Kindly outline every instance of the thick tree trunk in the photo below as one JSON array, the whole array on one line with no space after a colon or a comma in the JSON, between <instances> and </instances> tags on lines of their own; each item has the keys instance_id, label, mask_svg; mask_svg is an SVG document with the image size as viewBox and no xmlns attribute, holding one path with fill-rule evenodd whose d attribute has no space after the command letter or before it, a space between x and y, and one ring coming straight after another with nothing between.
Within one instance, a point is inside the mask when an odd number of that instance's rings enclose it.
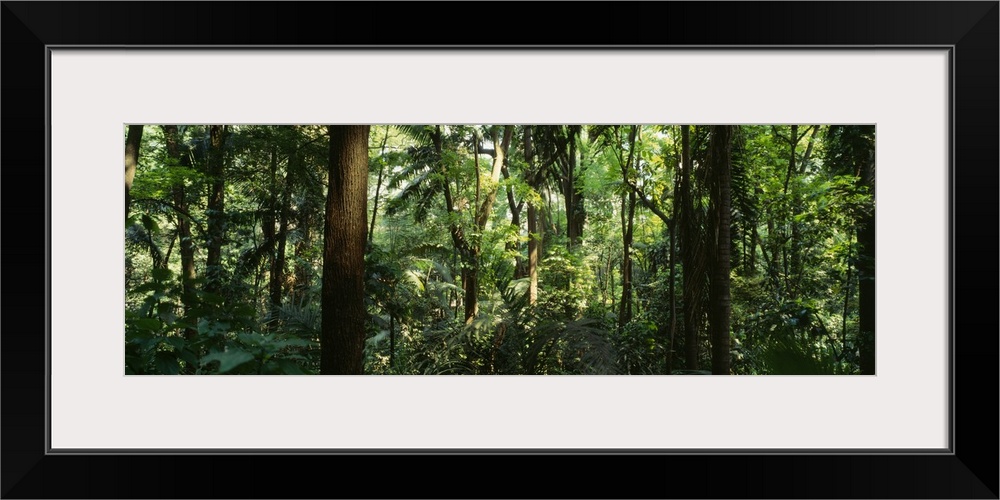
<instances>
[{"instance_id":1,"label":"thick tree trunk","mask_svg":"<svg viewBox=\"0 0 1000 500\"><path fill-rule=\"evenodd\" d=\"M213 293L217 293L221 286L221 252L226 231L225 222L224 193L225 189L224 160L224 125L211 125L210 130L210 146L208 172L211 183L207 209L208 227L208 235L206 273L207 277L206 290Z\"/></svg>"},{"instance_id":2,"label":"thick tree trunk","mask_svg":"<svg viewBox=\"0 0 1000 500\"><path fill-rule=\"evenodd\" d=\"M564 190L564 195L566 206L568 247L572 248L578 244L583 235L585 218L584 194L576 182L579 175L578 169L576 140L580 134L581 125L570 125L568 129L568 164Z\"/></svg>"},{"instance_id":3,"label":"thick tree trunk","mask_svg":"<svg viewBox=\"0 0 1000 500\"><path fill-rule=\"evenodd\" d=\"M730 375L731 342L730 327L731 299L730 295L731 213L731 145L733 133L733 126L713 126L710 145L712 158L712 171L715 181L713 204L716 210L713 227L716 245L715 258L711 283L711 306L712 374Z\"/></svg>"},{"instance_id":4,"label":"thick tree trunk","mask_svg":"<svg viewBox=\"0 0 1000 500\"><path fill-rule=\"evenodd\" d=\"M329 185L326 206L326 222L324 234L323 272L322 295L321 374L363 374L363 353L367 315L364 302L364 263L367 214L368 144L369 126L365 125L328 126L330 138Z\"/></svg>"},{"instance_id":5,"label":"thick tree trunk","mask_svg":"<svg viewBox=\"0 0 1000 500\"><path fill-rule=\"evenodd\" d=\"M129 217L131 197L130 193L138 163L139 150L143 129L143 125L129 125L126 140L124 157L125 167L125 217Z\"/></svg>"},{"instance_id":6,"label":"thick tree trunk","mask_svg":"<svg viewBox=\"0 0 1000 500\"><path fill-rule=\"evenodd\" d=\"M685 350L685 367L690 370L697 370L699 366L699 335L700 299L702 278L698 263L698 252L700 252L696 230L694 226L691 174L693 169L690 140L690 125L681 125L682 143L682 165L679 189L680 245L681 249L683 274L682 282Z\"/></svg>"},{"instance_id":7,"label":"thick tree trunk","mask_svg":"<svg viewBox=\"0 0 1000 500\"><path fill-rule=\"evenodd\" d=\"M858 263L857 267L859 302L859 336L858 340L860 359L860 370L862 374L871 375L876 374L875 330L876 322L875 297L876 289L875 285L876 225L874 209L860 220L857 231L858 251ZM868 187L874 201L876 187L875 182L875 163L874 150L871 150L869 159L859 178L859 182Z\"/></svg>"}]
</instances>

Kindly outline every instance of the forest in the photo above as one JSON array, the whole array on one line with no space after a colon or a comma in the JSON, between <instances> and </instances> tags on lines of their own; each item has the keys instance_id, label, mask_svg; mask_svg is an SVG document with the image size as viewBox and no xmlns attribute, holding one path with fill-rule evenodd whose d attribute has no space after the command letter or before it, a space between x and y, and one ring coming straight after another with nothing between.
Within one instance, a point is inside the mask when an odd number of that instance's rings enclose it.
<instances>
[{"instance_id":1,"label":"forest","mask_svg":"<svg viewBox=\"0 0 1000 500\"><path fill-rule=\"evenodd\" d=\"M124 365L126 374L251 374L708 375L870 375L875 373L875 127L871 125L397 125L133 125L124 125L125 203L125 270Z\"/></svg>"}]
</instances>

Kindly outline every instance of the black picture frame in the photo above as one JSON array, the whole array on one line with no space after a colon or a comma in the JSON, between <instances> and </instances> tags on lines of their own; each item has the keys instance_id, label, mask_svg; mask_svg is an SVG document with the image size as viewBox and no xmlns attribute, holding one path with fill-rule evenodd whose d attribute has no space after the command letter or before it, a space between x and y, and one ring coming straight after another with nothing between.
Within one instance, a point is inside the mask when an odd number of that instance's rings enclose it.
<instances>
[{"instance_id":1,"label":"black picture frame","mask_svg":"<svg viewBox=\"0 0 1000 500\"><path fill-rule=\"evenodd\" d=\"M4 2L2 9L2 162L6 179L4 258L12 269L46 270L45 279L9 276L4 299L0 356L2 372L2 494L3 498L188 497L295 498L318 496L341 497L489 497L890 498L998 498L997 316L998 141L1000 2L771 2L556 3L544 10L534 3L432 4L428 3L210 2ZM560 46L570 43L575 46L796 47L950 47L952 76L952 277L952 453L925 454L697 453L673 454L632 454L512 453L481 458L474 453L312 455L290 454L118 454L56 455L46 454L48 281L47 110L47 46L382 46ZM470 20L465 41L455 43L454 11ZM82 321L79 333L90 334Z\"/></svg>"}]
</instances>

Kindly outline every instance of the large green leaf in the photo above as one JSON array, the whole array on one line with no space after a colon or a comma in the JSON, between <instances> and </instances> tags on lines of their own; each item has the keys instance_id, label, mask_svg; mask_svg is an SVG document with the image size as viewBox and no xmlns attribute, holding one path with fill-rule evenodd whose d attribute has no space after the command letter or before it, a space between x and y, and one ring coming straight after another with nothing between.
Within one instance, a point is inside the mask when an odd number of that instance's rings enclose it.
<instances>
[{"instance_id":1,"label":"large green leaf","mask_svg":"<svg viewBox=\"0 0 1000 500\"><path fill-rule=\"evenodd\" d=\"M229 349L229 350L209 354L201 358L201 363L204 366L213 361L218 361L220 364L217 373L225 373L245 363L254 359L253 355L245 351L238 349Z\"/></svg>"},{"instance_id":2,"label":"large green leaf","mask_svg":"<svg viewBox=\"0 0 1000 500\"><path fill-rule=\"evenodd\" d=\"M131 321L132 325L138 330L151 331L149 332L157 331L161 328L162 324L160 320L155 318L142 318Z\"/></svg>"},{"instance_id":3,"label":"large green leaf","mask_svg":"<svg viewBox=\"0 0 1000 500\"><path fill-rule=\"evenodd\" d=\"M179 373L179 364L175 355L169 352L157 352L155 358L155 364L158 372L165 375L174 375Z\"/></svg>"}]
</instances>

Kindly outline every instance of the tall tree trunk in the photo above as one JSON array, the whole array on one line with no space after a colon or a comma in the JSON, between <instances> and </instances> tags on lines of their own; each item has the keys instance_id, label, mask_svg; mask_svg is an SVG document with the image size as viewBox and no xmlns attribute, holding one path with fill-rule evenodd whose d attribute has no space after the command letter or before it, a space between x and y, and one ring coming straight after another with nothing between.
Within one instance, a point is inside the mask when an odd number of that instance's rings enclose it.
<instances>
[{"instance_id":1,"label":"tall tree trunk","mask_svg":"<svg viewBox=\"0 0 1000 500\"><path fill-rule=\"evenodd\" d=\"M690 370L697 370L699 366L699 326L702 271L698 264L700 248L693 215L694 207L692 195L691 176L693 165L691 156L690 125L681 125L682 143L682 166L679 190L680 242L683 272L682 284L683 292L682 302L684 321L685 357L685 367Z\"/></svg>"},{"instance_id":2,"label":"tall tree trunk","mask_svg":"<svg viewBox=\"0 0 1000 500\"><path fill-rule=\"evenodd\" d=\"M267 251L269 269L269 279L268 283L269 295L269 313L273 319L275 313L275 309L271 303L270 298L273 294L273 288L276 280L274 263L275 257L274 251L275 245L275 239L276 215L278 211L279 197L279 190L277 184L277 167L278 161L276 148L272 146L270 153L270 164L269 171L270 175L269 184L269 196L267 202L267 206L261 218L262 232L264 240L263 245Z\"/></svg>"},{"instance_id":3,"label":"tall tree trunk","mask_svg":"<svg viewBox=\"0 0 1000 500\"><path fill-rule=\"evenodd\" d=\"M636 199L635 191L630 189L627 196L628 202L626 206L626 195L622 195L621 225L622 229L623 255L621 270L622 274L622 296L619 306L618 328L621 332L632 317L632 267L631 250ZM638 161L635 152L637 140L640 132L639 126L632 126L629 135L629 150L626 162L620 162L623 179L623 183L627 186L631 185L629 178L629 173L632 168L634 161Z\"/></svg>"},{"instance_id":4,"label":"tall tree trunk","mask_svg":"<svg viewBox=\"0 0 1000 500\"><path fill-rule=\"evenodd\" d=\"M143 125L129 125L126 140L124 157L125 167L125 217L129 217L131 197L130 193L138 163L139 150L143 129Z\"/></svg>"},{"instance_id":5,"label":"tall tree trunk","mask_svg":"<svg viewBox=\"0 0 1000 500\"><path fill-rule=\"evenodd\" d=\"M858 340L860 359L860 368L861 374L872 375L876 374L875 329L876 324L875 295L876 220L873 209L862 218L858 226L857 234L858 250L858 263L857 267L859 303L859 336ZM869 188L873 201L875 197L875 161L874 148L869 152L869 161L865 164L858 181Z\"/></svg>"},{"instance_id":6,"label":"tall tree trunk","mask_svg":"<svg viewBox=\"0 0 1000 500\"><path fill-rule=\"evenodd\" d=\"M294 181L294 173L298 165L296 152L292 151L289 156L282 194L279 204L278 231L276 235L276 246L270 276L270 301L272 313L272 317L278 317L282 302L282 298L284 290L285 276L286 251L292 190Z\"/></svg>"},{"instance_id":7,"label":"tall tree trunk","mask_svg":"<svg viewBox=\"0 0 1000 500\"><path fill-rule=\"evenodd\" d=\"M790 248L790 268L789 272L792 277L790 289L793 297L798 295L804 272L800 245L801 237L801 224L795 219L801 212L803 204L801 190L793 190L792 195L790 225L791 223ZM794 175L805 175L814 146L815 140L819 130L819 125L813 125L808 129L809 137L806 150L800 163L796 160L796 148L801 139L807 132L803 132L802 136L797 135L798 127L793 125L791 136L791 151L789 176Z\"/></svg>"},{"instance_id":8,"label":"tall tree trunk","mask_svg":"<svg viewBox=\"0 0 1000 500\"><path fill-rule=\"evenodd\" d=\"M539 245L540 243L537 224L538 212L534 203L529 200L527 209L528 253L529 299L529 304L533 305L537 302L538 290ZM534 152L532 144L531 126L524 126L524 149L525 159L528 166L528 176L529 184L534 188L540 175L535 170L533 160Z\"/></svg>"},{"instance_id":9,"label":"tall tree trunk","mask_svg":"<svg viewBox=\"0 0 1000 500\"><path fill-rule=\"evenodd\" d=\"M538 293L538 271L540 256L540 245L543 232L539 231L538 218L538 211L534 204L529 201L527 209L527 229L529 237L528 244L528 261L529 283L529 304L536 304Z\"/></svg>"},{"instance_id":10,"label":"tall tree trunk","mask_svg":"<svg viewBox=\"0 0 1000 500\"><path fill-rule=\"evenodd\" d=\"M172 189L173 201L178 212L177 221L177 229L181 259L182 281L182 303L188 308L194 292L194 281L196 277L194 259L194 243L192 239L187 200L183 179L175 183ZM189 161L186 154L182 159L178 143L178 130L176 125L165 125L163 127L168 157L174 166L189 166ZM196 330L190 328L185 330L185 336L191 341L196 335Z\"/></svg>"},{"instance_id":11,"label":"tall tree trunk","mask_svg":"<svg viewBox=\"0 0 1000 500\"><path fill-rule=\"evenodd\" d=\"M305 202L297 210L296 223L300 234L300 238L294 247L295 261L295 285L292 291L293 303L304 305L311 282L312 277L311 258L308 254L312 243L311 239L312 235L310 222L312 215L312 206L308 201L308 195Z\"/></svg>"},{"instance_id":12,"label":"tall tree trunk","mask_svg":"<svg viewBox=\"0 0 1000 500\"><path fill-rule=\"evenodd\" d=\"M324 238L322 296L321 374L361 374L363 369L363 352L367 314L364 302L364 263L367 214L368 140L370 125L331 126L327 128L330 136L328 189Z\"/></svg>"},{"instance_id":13,"label":"tall tree trunk","mask_svg":"<svg viewBox=\"0 0 1000 500\"><path fill-rule=\"evenodd\" d=\"M206 290L213 293L220 291L222 275L221 268L221 252L226 231L225 224L224 194L225 188L224 155L225 130L223 125L211 125L210 130L210 147L208 167L208 173L211 180L211 188L208 201L208 237L206 271L207 278Z\"/></svg>"},{"instance_id":14,"label":"tall tree trunk","mask_svg":"<svg viewBox=\"0 0 1000 500\"><path fill-rule=\"evenodd\" d=\"M485 228L494 205L499 187L499 182L505 160L505 156L511 140L514 126L505 125L502 140L494 133L493 141L495 145L494 149L490 180L484 199L480 203L479 192L479 174L477 166L477 203L474 223L480 235ZM481 249L479 240L471 242L466 241L463 261L467 270L465 282L465 323L470 324L478 313L478 274ZM475 156L478 162L478 150Z\"/></svg>"},{"instance_id":15,"label":"tall tree trunk","mask_svg":"<svg viewBox=\"0 0 1000 500\"><path fill-rule=\"evenodd\" d=\"M847 341L847 324L848 320L852 281L852 269L853 265L851 261L853 244L852 243L853 235L849 232L848 245L848 250L846 260L846 275L843 283L844 293L844 301L842 319L842 327L840 337L842 345L842 353L847 351L848 346Z\"/></svg>"},{"instance_id":16,"label":"tall tree trunk","mask_svg":"<svg viewBox=\"0 0 1000 500\"><path fill-rule=\"evenodd\" d=\"M678 222L677 198L676 197L679 189L680 177L679 169L675 174L673 192L673 210L669 232L669 281L668 292L670 299L670 317L668 347L666 365L666 373L671 374L673 367L675 338L677 326L677 313L675 287L676 255L675 247Z\"/></svg>"},{"instance_id":17,"label":"tall tree trunk","mask_svg":"<svg viewBox=\"0 0 1000 500\"><path fill-rule=\"evenodd\" d=\"M566 206L568 245L570 249L578 244L583 235L584 225L586 215L584 205L584 194L581 187L577 186L576 180L580 175L578 163L576 142L582 127L578 125L569 125L568 130L568 163L564 195L566 202Z\"/></svg>"},{"instance_id":18,"label":"tall tree trunk","mask_svg":"<svg viewBox=\"0 0 1000 500\"><path fill-rule=\"evenodd\" d=\"M511 215L511 225L514 230L515 234L520 235L521 227L521 214L524 204L524 199L517 203L515 200L512 186L508 183L506 190L509 208ZM515 260L514 279L520 279L528 276L528 271L526 262L520 251L520 245L519 241L515 240L506 242L505 248L508 252L515 255ZM510 180L510 175L506 165L502 171L504 178Z\"/></svg>"},{"instance_id":19,"label":"tall tree trunk","mask_svg":"<svg viewBox=\"0 0 1000 500\"><path fill-rule=\"evenodd\" d=\"M622 296L619 305L619 316L618 327L620 331L624 329L626 324L631 321L633 313L632 294L632 275L633 263L631 255L631 249L633 237L636 196L633 190L623 196L622 226L623 236L623 256L621 269L622 277ZM627 207L625 201L627 198Z\"/></svg>"},{"instance_id":20,"label":"tall tree trunk","mask_svg":"<svg viewBox=\"0 0 1000 500\"><path fill-rule=\"evenodd\" d=\"M389 366L391 370L395 370L395 348L396 344L395 327L395 315L390 312L389 335L390 344L389 361Z\"/></svg>"},{"instance_id":21,"label":"tall tree trunk","mask_svg":"<svg viewBox=\"0 0 1000 500\"><path fill-rule=\"evenodd\" d=\"M474 320L478 313L478 270L479 264L478 253L474 248L473 252L466 256L463 270L464 278L463 282L464 290L464 319L466 324L470 324Z\"/></svg>"},{"instance_id":22,"label":"tall tree trunk","mask_svg":"<svg viewBox=\"0 0 1000 500\"><path fill-rule=\"evenodd\" d=\"M713 205L716 210L714 215L715 259L711 284L711 306L712 374L730 375L731 342L730 327L731 299L730 295L731 211L731 147L734 126L712 126L710 145L712 158L712 173L715 180Z\"/></svg>"}]
</instances>

